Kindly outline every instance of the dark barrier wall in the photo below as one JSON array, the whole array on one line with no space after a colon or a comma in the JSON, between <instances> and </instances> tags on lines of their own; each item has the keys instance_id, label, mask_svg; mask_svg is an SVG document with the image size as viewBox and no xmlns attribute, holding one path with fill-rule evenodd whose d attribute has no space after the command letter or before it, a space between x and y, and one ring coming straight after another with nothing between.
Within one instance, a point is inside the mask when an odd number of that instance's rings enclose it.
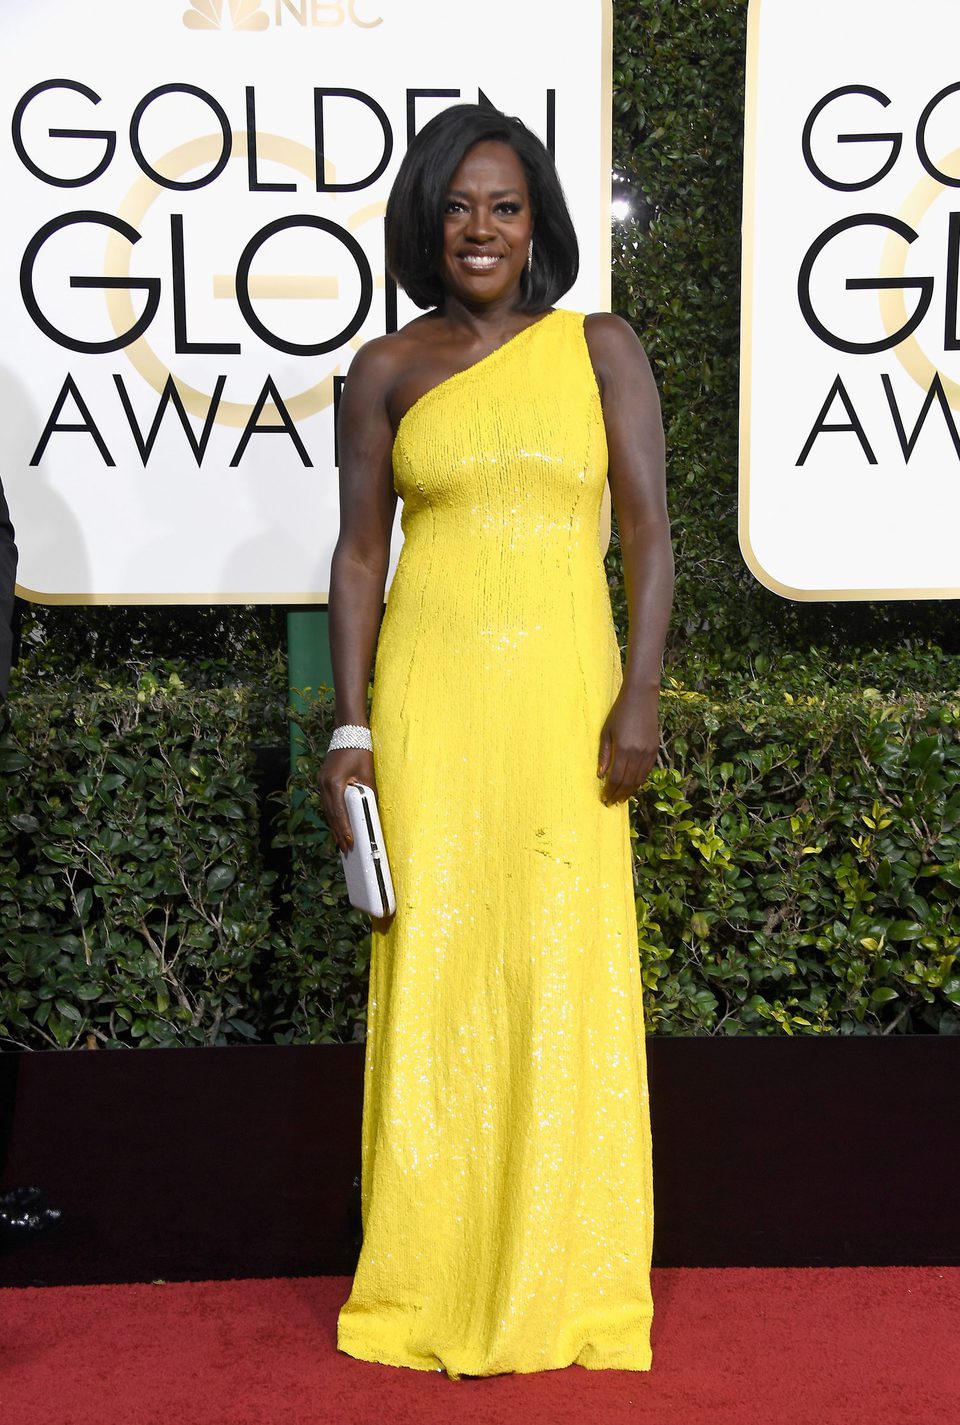
<instances>
[{"instance_id":1,"label":"dark barrier wall","mask_svg":"<svg viewBox=\"0 0 960 1425\"><path fill-rule=\"evenodd\" d=\"M358 1191L362 1045L112 1054L0 1056L0 1119L17 1094L5 1181L40 1181L65 1215L57 1232L0 1254L0 1283L14 1285L353 1272L360 1232ZM960 1161L953 1096L955 1045L945 1037L802 1040L652 1038L648 1041L656 1200L655 1263L666 1266L924 1264L960 1264L960 1229L952 1201Z\"/></svg>"}]
</instances>

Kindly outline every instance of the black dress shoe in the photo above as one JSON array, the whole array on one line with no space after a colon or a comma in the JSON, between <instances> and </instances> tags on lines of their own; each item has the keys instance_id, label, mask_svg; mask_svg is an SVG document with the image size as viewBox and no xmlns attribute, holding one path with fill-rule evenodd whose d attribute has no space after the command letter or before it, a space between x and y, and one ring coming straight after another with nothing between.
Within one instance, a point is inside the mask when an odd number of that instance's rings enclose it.
<instances>
[{"instance_id":1,"label":"black dress shoe","mask_svg":"<svg viewBox=\"0 0 960 1425\"><path fill-rule=\"evenodd\" d=\"M42 1190L31 1187L18 1187L0 1192L0 1245L11 1246L32 1239L50 1230L60 1222L63 1213L60 1209L47 1205Z\"/></svg>"}]
</instances>

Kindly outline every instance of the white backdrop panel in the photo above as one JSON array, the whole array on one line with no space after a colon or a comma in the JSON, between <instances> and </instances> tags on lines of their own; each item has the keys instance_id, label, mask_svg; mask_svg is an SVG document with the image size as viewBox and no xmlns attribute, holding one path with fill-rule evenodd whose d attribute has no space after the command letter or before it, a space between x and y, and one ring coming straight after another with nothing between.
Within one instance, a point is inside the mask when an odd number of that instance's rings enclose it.
<instances>
[{"instance_id":1,"label":"white backdrop panel","mask_svg":"<svg viewBox=\"0 0 960 1425\"><path fill-rule=\"evenodd\" d=\"M189 0L87 0L6 0L0 12L4 109L10 120L20 107L19 149L8 121L0 145L5 216L0 243L0 469L19 536L21 593L50 602L325 601L338 523L333 391L359 345L388 329L389 303L384 281L382 212L408 136L441 107L483 95L555 142L557 161L581 242L581 277L563 304L586 311L609 306L610 100L610 2L591 0L559 14L551 0L515 0L499 19L434 0ZM130 425L147 435L171 372L196 441L215 402L207 443L199 465L174 409L167 409L145 464ZM358 185L347 191L318 191L315 89L359 92L324 95L322 110L324 183ZM278 421L277 392L303 448L289 434L255 432L240 446L260 401L259 426ZM249 321L237 300L237 264L250 243ZM160 286L156 310L139 338L126 338ZM400 325L417 313L401 293L396 313ZM139 288L72 284L107 277ZM254 240L285 217L297 221ZM76 350L115 341L118 350ZM391 574L400 545L397 520Z\"/></svg>"},{"instance_id":2,"label":"white backdrop panel","mask_svg":"<svg viewBox=\"0 0 960 1425\"><path fill-rule=\"evenodd\" d=\"M751 0L745 168L740 500L741 548L752 571L768 587L794 598L926 597L960 595L960 446L953 437L960 415L960 344L955 341L959 245L950 256L950 214L960 212L960 95L956 57L960 39L960 6L950 0L810 0ZM937 394L910 447L926 397L939 372L944 401ZM913 334L902 330L929 293L929 306ZM896 286L850 288L849 279ZM849 219L859 220L828 238L829 230ZM809 254L809 281L799 281Z\"/></svg>"}]
</instances>

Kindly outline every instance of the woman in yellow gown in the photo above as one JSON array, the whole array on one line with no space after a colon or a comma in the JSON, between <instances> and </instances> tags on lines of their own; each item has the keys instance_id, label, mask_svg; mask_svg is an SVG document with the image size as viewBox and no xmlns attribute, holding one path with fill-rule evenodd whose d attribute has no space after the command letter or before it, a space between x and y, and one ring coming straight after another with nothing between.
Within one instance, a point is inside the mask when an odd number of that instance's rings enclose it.
<instances>
[{"instance_id":1,"label":"woman in yellow gown","mask_svg":"<svg viewBox=\"0 0 960 1425\"><path fill-rule=\"evenodd\" d=\"M453 1378L566 1367L650 1369L652 1203L644 1033L627 804L648 773L658 748L657 688L673 583L659 406L650 368L632 330L616 317L553 308L577 276L577 243L549 154L522 124L486 107L457 105L428 123L405 156L386 213L389 270L427 314L363 348L353 362L340 409L341 531L332 566L330 612L337 729L320 777L326 815L341 850L351 843L342 790L352 780L375 786L398 902L394 916L373 926L362 1138L363 1245L351 1292L338 1317L338 1348L363 1360L446 1372ZM599 540L601 497L608 478L617 517L631 618L626 663L622 669ZM404 544L378 632L396 497L400 495ZM375 651L370 724L365 694Z\"/></svg>"}]
</instances>

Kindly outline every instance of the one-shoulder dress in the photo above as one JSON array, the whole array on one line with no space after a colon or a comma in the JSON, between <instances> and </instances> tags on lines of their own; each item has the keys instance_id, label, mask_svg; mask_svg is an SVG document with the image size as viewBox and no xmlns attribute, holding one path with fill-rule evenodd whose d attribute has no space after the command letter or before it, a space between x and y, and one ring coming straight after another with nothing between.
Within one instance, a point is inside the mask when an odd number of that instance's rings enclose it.
<instances>
[{"instance_id":1,"label":"one-shoulder dress","mask_svg":"<svg viewBox=\"0 0 960 1425\"><path fill-rule=\"evenodd\" d=\"M557 309L418 399L399 424L392 460L404 539L376 650L371 718L380 813L398 901L392 922L373 930L362 1122L362 1249L349 1298L338 1313L338 1348L365 1361L475 1376L565 1368L649 1370L653 1207L643 1010L627 803L604 805L597 773L600 732L623 678L598 533L608 453L599 394L584 336L584 315Z\"/></svg>"}]
</instances>

